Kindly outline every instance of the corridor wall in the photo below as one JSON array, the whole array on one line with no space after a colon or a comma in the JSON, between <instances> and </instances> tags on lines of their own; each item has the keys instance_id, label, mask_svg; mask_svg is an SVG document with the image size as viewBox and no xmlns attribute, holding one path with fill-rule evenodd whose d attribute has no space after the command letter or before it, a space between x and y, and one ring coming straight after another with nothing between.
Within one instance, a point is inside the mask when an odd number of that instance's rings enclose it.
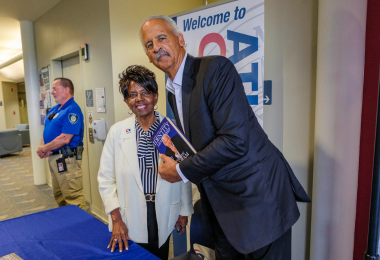
<instances>
[{"instance_id":1,"label":"corridor wall","mask_svg":"<svg viewBox=\"0 0 380 260\"><path fill-rule=\"evenodd\" d=\"M141 2L137 1L114 0L110 1L111 35L112 60L113 76L113 87L115 99L114 107L115 109L115 122L119 121L129 117L127 107L118 89L118 75L129 66L135 64L142 65L153 71L156 75L157 82L159 87L158 111L165 115L166 113L165 78L164 73L157 69L154 65L150 64L143 48L140 42L139 33L142 22L149 16L158 14L169 15L187 10L204 5L204 0L179 1L173 0L162 0L158 2L154 0L148 0L144 1L144 8L141 8Z\"/></svg>"},{"instance_id":2,"label":"corridor wall","mask_svg":"<svg viewBox=\"0 0 380 260\"><path fill-rule=\"evenodd\" d=\"M272 105L264 106L264 129L270 139L284 154L298 179L311 198L312 192L315 106L316 78L317 34L318 10L318 1L284 0L265 0L265 57L264 74L265 80L272 80ZM292 235L292 260L308 260L310 252L310 238L311 204L298 203L301 215L297 223L293 226Z\"/></svg>"}]
</instances>

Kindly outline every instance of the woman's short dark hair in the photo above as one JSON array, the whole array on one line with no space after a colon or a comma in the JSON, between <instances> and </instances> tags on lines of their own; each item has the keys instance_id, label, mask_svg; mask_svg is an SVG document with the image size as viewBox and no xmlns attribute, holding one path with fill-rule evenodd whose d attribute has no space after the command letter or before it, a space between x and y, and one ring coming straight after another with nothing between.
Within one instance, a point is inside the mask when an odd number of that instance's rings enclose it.
<instances>
[{"instance_id":1,"label":"woman's short dark hair","mask_svg":"<svg viewBox=\"0 0 380 260\"><path fill-rule=\"evenodd\" d=\"M156 80L155 74L144 66L135 65L130 66L124 71L119 75L119 90L122 95L126 100L129 96L128 90L131 82L132 81L145 89L149 93L158 94L158 86Z\"/></svg>"}]
</instances>

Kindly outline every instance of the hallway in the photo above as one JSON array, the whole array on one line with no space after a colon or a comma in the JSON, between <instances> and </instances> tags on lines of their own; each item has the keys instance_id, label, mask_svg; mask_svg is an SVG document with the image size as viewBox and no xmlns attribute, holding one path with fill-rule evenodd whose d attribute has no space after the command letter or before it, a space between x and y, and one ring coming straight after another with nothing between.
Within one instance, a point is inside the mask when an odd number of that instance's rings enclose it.
<instances>
[{"instance_id":1,"label":"hallway","mask_svg":"<svg viewBox=\"0 0 380 260\"><path fill-rule=\"evenodd\" d=\"M33 183L33 172L30 147L23 147L23 150L20 155L16 154L8 155L0 158L0 221L18 217L50 209L58 207L54 199L51 187L46 184L37 186Z\"/></svg>"}]
</instances>

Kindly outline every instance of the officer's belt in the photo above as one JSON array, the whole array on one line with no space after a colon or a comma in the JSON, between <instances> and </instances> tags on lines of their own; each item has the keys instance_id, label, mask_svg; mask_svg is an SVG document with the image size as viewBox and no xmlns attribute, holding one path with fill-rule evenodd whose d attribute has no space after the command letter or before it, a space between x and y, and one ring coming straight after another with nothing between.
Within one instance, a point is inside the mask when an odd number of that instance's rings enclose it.
<instances>
[{"instance_id":1,"label":"officer's belt","mask_svg":"<svg viewBox=\"0 0 380 260\"><path fill-rule=\"evenodd\" d=\"M76 153L76 149L72 149L71 151L74 156L76 156L77 152ZM60 154L60 151L56 151L51 154L54 155Z\"/></svg>"}]
</instances>

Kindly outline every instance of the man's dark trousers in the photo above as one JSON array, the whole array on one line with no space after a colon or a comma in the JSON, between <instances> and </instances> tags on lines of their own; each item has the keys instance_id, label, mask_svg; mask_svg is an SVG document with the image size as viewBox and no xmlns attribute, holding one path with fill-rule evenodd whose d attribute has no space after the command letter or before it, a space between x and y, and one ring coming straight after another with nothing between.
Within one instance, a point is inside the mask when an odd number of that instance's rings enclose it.
<instances>
[{"instance_id":1,"label":"man's dark trousers","mask_svg":"<svg viewBox=\"0 0 380 260\"><path fill-rule=\"evenodd\" d=\"M283 235L279 238L270 244L251 253L247 254L241 254L230 244L220 226L215 216L212 211L208 213L210 220L212 224L213 239L215 248L215 252L216 260L241 260L245 259L250 260L291 260L291 228Z\"/></svg>"}]
</instances>

